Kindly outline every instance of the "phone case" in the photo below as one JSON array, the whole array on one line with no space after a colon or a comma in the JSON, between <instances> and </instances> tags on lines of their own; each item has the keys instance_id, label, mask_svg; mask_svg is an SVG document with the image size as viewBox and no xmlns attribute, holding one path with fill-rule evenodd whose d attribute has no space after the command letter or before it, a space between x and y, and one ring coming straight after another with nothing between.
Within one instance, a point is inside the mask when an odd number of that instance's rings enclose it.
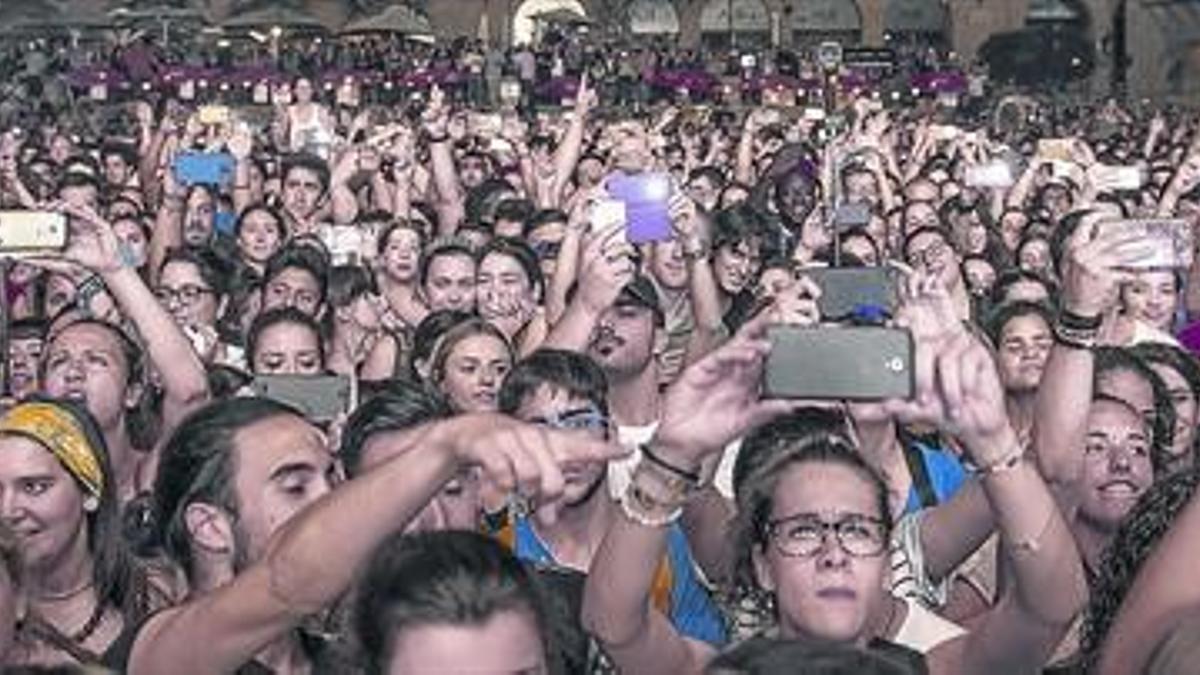
<instances>
[{"instance_id":1,"label":"phone case","mask_svg":"<svg viewBox=\"0 0 1200 675\"><path fill-rule=\"evenodd\" d=\"M196 184L219 185L225 185L232 181L235 168L235 160L231 154L219 153L183 152L176 156L173 166L176 180L181 184L187 186Z\"/></svg>"},{"instance_id":2,"label":"phone case","mask_svg":"<svg viewBox=\"0 0 1200 675\"><path fill-rule=\"evenodd\" d=\"M1194 251L1192 227L1189 221L1182 219L1140 219L1114 222L1111 226L1125 228L1138 234L1134 243L1130 245L1128 255L1121 255L1120 268L1135 271L1141 270L1187 268L1192 264ZM1146 242L1153 242L1148 255Z\"/></svg>"},{"instance_id":3,"label":"phone case","mask_svg":"<svg viewBox=\"0 0 1200 675\"><path fill-rule=\"evenodd\" d=\"M648 173L632 175L617 174L611 177L607 183L608 193L615 199L625 203L626 211L626 224L629 241L634 244L649 243L670 240L673 236L668 205L671 192L670 177L665 174Z\"/></svg>"},{"instance_id":4,"label":"phone case","mask_svg":"<svg viewBox=\"0 0 1200 675\"><path fill-rule=\"evenodd\" d=\"M815 268L804 270L803 275L808 276L821 290L818 306L824 320L841 320L861 312L882 312L888 315L894 314L898 304L897 277L899 272L887 267L847 267L843 268Z\"/></svg>"},{"instance_id":5,"label":"phone case","mask_svg":"<svg viewBox=\"0 0 1200 675\"><path fill-rule=\"evenodd\" d=\"M764 392L767 396L781 398L840 400L877 400L893 398L911 398L914 389L913 342L909 331L889 328L859 327L808 328L778 325L768 332L773 347L765 365Z\"/></svg>"},{"instance_id":6,"label":"phone case","mask_svg":"<svg viewBox=\"0 0 1200 675\"><path fill-rule=\"evenodd\" d=\"M333 420L340 414L349 410L351 405L351 388L349 379L341 375L258 375L252 382L251 389L255 395L274 400L297 409L309 420L320 422Z\"/></svg>"},{"instance_id":7,"label":"phone case","mask_svg":"<svg viewBox=\"0 0 1200 675\"><path fill-rule=\"evenodd\" d=\"M62 250L67 245L68 231L67 220L63 214L54 212L22 211L2 211L0 215L0 253L8 257Z\"/></svg>"}]
</instances>

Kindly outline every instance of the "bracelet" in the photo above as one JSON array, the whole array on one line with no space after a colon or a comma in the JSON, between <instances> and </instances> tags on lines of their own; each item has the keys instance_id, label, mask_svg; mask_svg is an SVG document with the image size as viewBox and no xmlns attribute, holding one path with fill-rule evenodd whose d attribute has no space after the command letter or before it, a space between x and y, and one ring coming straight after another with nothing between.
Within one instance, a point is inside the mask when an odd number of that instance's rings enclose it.
<instances>
[{"instance_id":1,"label":"bracelet","mask_svg":"<svg viewBox=\"0 0 1200 675\"><path fill-rule=\"evenodd\" d=\"M683 469L666 461L652 451L648 444L641 444L640 449L643 457L653 465L663 469L674 476L685 481L693 488L698 488L702 486L701 477L699 471L691 471Z\"/></svg>"},{"instance_id":2,"label":"bracelet","mask_svg":"<svg viewBox=\"0 0 1200 675\"><path fill-rule=\"evenodd\" d=\"M449 134L444 134L437 136L431 135L426 135L426 140L428 144L439 144L447 142L450 138Z\"/></svg>"},{"instance_id":3,"label":"bracelet","mask_svg":"<svg viewBox=\"0 0 1200 675\"><path fill-rule=\"evenodd\" d=\"M637 524L648 527L664 527L673 523L681 517L687 493L687 486L677 479L673 479L651 469L651 465L640 461L620 503L623 512L628 519Z\"/></svg>"},{"instance_id":4,"label":"bracelet","mask_svg":"<svg viewBox=\"0 0 1200 675\"><path fill-rule=\"evenodd\" d=\"M682 247L682 256L689 261L694 261L708 258L709 254L709 246L707 242L703 240L698 240L694 242L685 243Z\"/></svg>"},{"instance_id":5,"label":"bracelet","mask_svg":"<svg viewBox=\"0 0 1200 675\"><path fill-rule=\"evenodd\" d=\"M1057 343L1069 348L1080 350L1090 350L1096 347L1098 340L1099 329L1086 329L1072 328L1061 324L1055 326L1054 333Z\"/></svg>"},{"instance_id":6,"label":"bracelet","mask_svg":"<svg viewBox=\"0 0 1200 675\"><path fill-rule=\"evenodd\" d=\"M1099 314L1092 316L1085 316L1077 314L1063 308L1060 313L1058 319L1058 325L1072 330L1087 331L1098 331L1102 325L1103 317Z\"/></svg>"},{"instance_id":7,"label":"bracelet","mask_svg":"<svg viewBox=\"0 0 1200 675\"><path fill-rule=\"evenodd\" d=\"M1053 510L1048 510L1045 522L1037 534L1028 539L1016 541L1011 541L1011 545L1014 554L1019 553L1034 554L1038 552L1040 548L1040 542L1052 524L1054 515Z\"/></svg>"},{"instance_id":8,"label":"bracelet","mask_svg":"<svg viewBox=\"0 0 1200 675\"><path fill-rule=\"evenodd\" d=\"M1023 448L1017 446L1014 450L1004 456L985 465L975 467L974 472L975 474L985 478L1011 472L1021 465L1026 459L1026 454Z\"/></svg>"}]
</instances>

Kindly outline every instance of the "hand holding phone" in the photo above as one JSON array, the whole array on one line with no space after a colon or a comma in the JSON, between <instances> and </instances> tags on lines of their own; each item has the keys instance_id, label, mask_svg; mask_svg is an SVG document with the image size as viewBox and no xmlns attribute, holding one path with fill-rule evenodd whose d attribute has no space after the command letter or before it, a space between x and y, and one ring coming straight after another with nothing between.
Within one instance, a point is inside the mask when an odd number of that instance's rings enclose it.
<instances>
[{"instance_id":1,"label":"hand holding phone","mask_svg":"<svg viewBox=\"0 0 1200 675\"><path fill-rule=\"evenodd\" d=\"M11 258L59 253L66 248L68 237L67 217L62 213L47 211L0 211L0 256Z\"/></svg>"},{"instance_id":2,"label":"hand holding phone","mask_svg":"<svg viewBox=\"0 0 1200 675\"><path fill-rule=\"evenodd\" d=\"M764 391L767 396L781 398L827 400L866 400L909 399L914 390L914 342L909 332L901 329L869 327L848 327L812 328L789 326L772 326L767 333L772 349L766 361Z\"/></svg>"}]
</instances>

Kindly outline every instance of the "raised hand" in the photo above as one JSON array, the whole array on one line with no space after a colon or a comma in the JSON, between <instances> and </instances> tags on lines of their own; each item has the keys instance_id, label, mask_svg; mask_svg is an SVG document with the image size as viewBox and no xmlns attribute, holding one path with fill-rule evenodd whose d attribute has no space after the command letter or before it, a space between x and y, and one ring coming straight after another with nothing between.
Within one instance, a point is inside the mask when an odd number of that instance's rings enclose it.
<instances>
[{"instance_id":1,"label":"raised hand","mask_svg":"<svg viewBox=\"0 0 1200 675\"><path fill-rule=\"evenodd\" d=\"M451 430L448 444L457 461L465 468L479 468L483 481L502 494L514 494L542 505L551 504L561 496L565 483L562 470L584 464L609 461L627 454L627 450L618 445L591 440L574 433L547 429L541 426L522 423L504 415L492 414L474 414L461 416L443 426Z\"/></svg>"},{"instance_id":2,"label":"raised hand","mask_svg":"<svg viewBox=\"0 0 1200 675\"><path fill-rule=\"evenodd\" d=\"M1139 246L1145 248L1145 253L1150 253L1152 244L1140 241L1136 234L1119 227L1104 227L1105 223L1085 218L1070 238L1063 258L1062 273L1063 306L1072 312L1084 316L1098 316L1113 306L1117 299L1117 291L1120 283L1129 279L1129 275L1119 268L1121 261L1132 253L1137 254Z\"/></svg>"},{"instance_id":3,"label":"raised hand","mask_svg":"<svg viewBox=\"0 0 1200 675\"><path fill-rule=\"evenodd\" d=\"M634 250L624 236L624 223L617 223L602 230L590 232L586 237L581 252L581 263L577 300L594 313L603 312L613 305L623 288L633 279L636 269L634 262Z\"/></svg>"},{"instance_id":4,"label":"raised hand","mask_svg":"<svg viewBox=\"0 0 1200 675\"><path fill-rule=\"evenodd\" d=\"M765 310L745 324L731 340L684 370L680 377L667 391L662 406L662 419L652 442L667 457L682 464L699 467L705 458L721 450L730 442L769 420L800 407L800 402L759 398L764 361L772 348L766 334L771 318Z\"/></svg>"},{"instance_id":5,"label":"raised hand","mask_svg":"<svg viewBox=\"0 0 1200 675\"><path fill-rule=\"evenodd\" d=\"M449 118L449 111L444 99L444 94L438 86L434 85L430 92L429 101L421 116L422 125L427 134L434 137L443 137L448 134Z\"/></svg>"},{"instance_id":6,"label":"raised hand","mask_svg":"<svg viewBox=\"0 0 1200 675\"><path fill-rule=\"evenodd\" d=\"M108 221L91 209L84 206L63 203L57 207L69 217L69 239L63 257L99 274L115 272L126 266L120 243Z\"/></svg>"}]
</instances>

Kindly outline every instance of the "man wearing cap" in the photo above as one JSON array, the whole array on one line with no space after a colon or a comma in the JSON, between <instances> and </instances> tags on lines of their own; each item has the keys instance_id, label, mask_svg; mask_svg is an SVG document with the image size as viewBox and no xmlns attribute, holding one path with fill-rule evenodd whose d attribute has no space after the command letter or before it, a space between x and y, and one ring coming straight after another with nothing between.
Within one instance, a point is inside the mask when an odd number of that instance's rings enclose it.
<instances>
[{"instance_id":1,"label":"man wearing cap","mask_svg":"<svg viewBox=\"0 0 1200 675\"><path fill-rule=\"evenodd\" d=\"M658 354L666 347L665 316L652 280L636 272L632 247L620 237L610 237L603 231L586 242L580 256L582 267L577 285L568 296L568 306L543 343L542 349L562 349L585 353L601 368L607 381L606 409L620 443L634 452L608 464L608 492L615 500L623 499L641 455L640 447L652 438L661 415ZM715 465L702 469L704 489L686 505L682 522L693 553L706 573L722 575L721 557L712 551L712 533L725 531L709 525L727 515L727 506L719 493L711 487Z\"/></svg>"}]
</instances>

